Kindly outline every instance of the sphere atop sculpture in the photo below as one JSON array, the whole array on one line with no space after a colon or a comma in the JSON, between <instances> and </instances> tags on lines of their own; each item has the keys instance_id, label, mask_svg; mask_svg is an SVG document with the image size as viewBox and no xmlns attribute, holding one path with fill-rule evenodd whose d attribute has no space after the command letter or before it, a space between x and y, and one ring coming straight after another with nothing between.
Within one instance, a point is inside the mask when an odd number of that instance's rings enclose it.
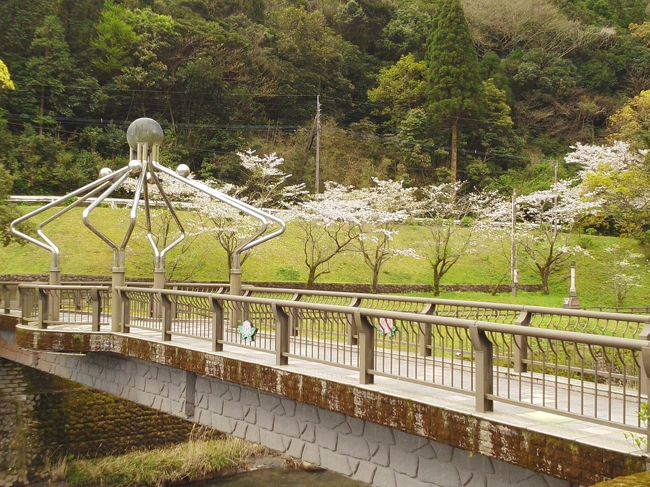
<instances>
[{"instance_id":1,"label":"sphere atop sculpture","mask_svg":"<svg viewBox=\"0 0 650 487\"><path fill-rule=\"evenodd\" d=\"M143 165L141 161L137 160L131 160L128 165L129 169L130 169L132 174L138 174L142 171L143 167Z\"/></svg>"},{"instance_id":2,"label":"sphere atop sculpture","mask_svg":"<svg viewBox=\"0 0 650 487\"><path fill-rule=\"evenodd\" d=\"M136 149L138 144L148 144L149 148L155 145L161 145L163 141L164 135L163 131L159 123L150 118L139 118L131 123L127 130L127 140L131 149Z\"/></svg>"},{"instance_id":3,"label":"sphere atop sculpture","mask_svg":"<svg viewBox=\"0 0 650 487\"><path fill-rule=\"evenodd\" d=\"M112 169L108 168L109 167L105 167L101 169L100 168L99 175L101 177L105 177L113 173Z\"/></svg>"},{"instance_id":4,"label":"sphere atop sculpture","mask_svg":"<svg viewBox=\"0 0 650 487\"><path fill-rule=\"evenodd\" d=\"M191 171L190 170L189 166L185 164L181 164L179 165L178 165L176 170L177 174L183 177L185 177L189 176Z\"/></svg>"}]
</instances>

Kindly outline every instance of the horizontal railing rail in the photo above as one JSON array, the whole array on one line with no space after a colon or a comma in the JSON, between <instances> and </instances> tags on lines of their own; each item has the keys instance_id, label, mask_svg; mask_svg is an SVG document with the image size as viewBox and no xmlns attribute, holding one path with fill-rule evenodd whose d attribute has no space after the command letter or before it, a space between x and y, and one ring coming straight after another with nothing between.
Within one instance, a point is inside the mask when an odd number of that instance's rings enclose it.
<instances>
[{"instance_id":1,"label":"horizontal railing rail","mask_svg":"<svg viewBox=\"0 0 650 487\"><path fill-rule=\"evenodd\" d=\"M283 299L125 286L116 288L121 304L120 329L127 334L138 328L143 336L169 341L177 337L188 337L209 342L212 352L222 352L225 346L241 347L259 353L275 354L275 364L286 365L291 360L310 361L358 371L360 384L370 384L378 376L449 390L473 399L475 409L480 412L491 411L495 402L542 410L622 429L635 434L648 434L648 428L637 413L648 405L647 391L650 368L650 343L645 339L584 332L580 326L557 329L532 326L524 318L549 315L592 317L589 312L532 307L520 308L517 322L511 324L418 312L409 312ZM33 284L20 287L22 293L37 292L37 316L29 321L41 327L62 323L84 324L85 309L73 309L61 298L58 320L52 319L48 298L55 292L89 292L92 317L101 316L102 295L109 287L77 286L53 286ZM91 322L93 331L101 329L101 319ZM606 315L599 318L618 319L618 315Z\"/></svg>"}]
</instances>

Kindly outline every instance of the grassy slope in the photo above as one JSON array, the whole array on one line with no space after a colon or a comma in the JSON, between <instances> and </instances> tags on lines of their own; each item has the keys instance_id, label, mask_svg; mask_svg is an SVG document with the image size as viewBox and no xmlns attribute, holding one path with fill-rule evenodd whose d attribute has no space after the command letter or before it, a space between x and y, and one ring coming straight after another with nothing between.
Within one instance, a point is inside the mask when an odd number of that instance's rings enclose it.
<instances>
[{"instance_id":1,"label":"grassy slope","mask_svg":"<svg viewBox=\"0 0 650 487\"><path fill-rule=\"evenodd\" d=\"M112 251L81 223L81 210L74 209L61 220L48 227L48 232L61 248L63 274L109 275L112 263ZM290 225L286 234L276 240L263 245L244 265L244 277L246 281L305 281L306 275L300 243L296 237L298 230ZM578 257L579 291L584 304L590 306L613 305L610 287L603 283L609 271L604 249L615 244L637 250L638 244L632 240L603 237L588 237L590 257ZM444 280L443 284L508 284L509 258L501 243L487 243L460 260ZM168 259L168 266L177 258L182 264L181 269L171 278L192 280L227 281L226 254L206 235L201 235L189 249L182 245L171 253ZM13 244L6 248L0 248L0 274L42 274L49 269L49 254L34 246ZM431 284L431 273L426 261L403 258L396 258L386 265L381 276L381 284ZM330 273L321 277L320 282L365 283L370 282L370 273L358 255L349 253L334 259ZM151 277L153 264L152 254L140 223L134 235L128 261L128 277L133 278ZM92 219L118 241L126 227L127 213L123 210L98 208ZM557 279L550 296L533 293L524 293L514 301L543 305L561 305L567 289L567 270L563 279ZM403 226L395 247L412 247L417 250L425 247L427 235L426 228L416 225ZM627 305L646 305L650 296L650 276L641 271L644 286L631 292ZM508 294L495 295L476 293L446 293L445 297L497 301L513 301ZM522 283L535 284L539 281L530 268L523 268Z\"/></svg>"}]
</instances>

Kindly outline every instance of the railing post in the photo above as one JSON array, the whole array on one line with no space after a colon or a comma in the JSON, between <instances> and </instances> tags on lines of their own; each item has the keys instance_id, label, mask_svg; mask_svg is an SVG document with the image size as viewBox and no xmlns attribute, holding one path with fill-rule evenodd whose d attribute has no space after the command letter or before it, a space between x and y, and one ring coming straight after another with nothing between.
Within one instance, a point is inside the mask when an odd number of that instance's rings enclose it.
<instances>
[{"instance_id":1,"label":"railing post","mask_svg":"<svg viewBox=\"0 0 650 487\"><path fill-rule=\"evenodd\" d=\"M247 320L250 321L250 303L246 302L242 304L242 322ZM242 294L243 296L248 297L252 294L252 290L245 290Z\"/></svg>"},{"instance_id":2,"label":"railing post","mask_svg":"<svg viewBox=\"0 0 650 487\"><path fill-rule=\"evenodd\" d=\"M90 292L90 297L92 309L92 331L96 332L100 331L101 304L101 298L100 293L98 289L92 289Z\"/></svg>"},{"instance_id":3,"label":"railing post","mask_svg":"<svg viewBox=\"0 0 650 487\"><path fill-rule=\"evenodd\" d=\"M43 329L47 328L47 325L50 318L50 309L49 311L50 298L48 290L40 288L38 290L38 310L37 325L39 329Z\"/></svg>"},{"instance_id":4,"label":"railing post","mask_svg":"<svg viewBox=\"0 0 650 487\"><path fill-rule=\"evenodd\" d=\"M352 319L358 332L358 354L359 380L360 384L374 384L375 354L375 330L368 318L359 312L355 312L352 316Z\"/></svg>"},{"instance_id":5,"label":"railing post","mask_svg":"<svg viewBox=\"0 0 650 487\"><path fill-rule=\"evenodd\" d=\"M125 286L125 269L122 267L114 267L112 271L111 292L112 292L111 301L112 312L111 317L111 331L116 332L122 331L128 333L128 329L124 331L124 327L129 322L124 320L125 316L128 317L128 311L125 315L123 311L124 304L122 300L127 298L125 294L116 290L119 287Z\"/></svg>"},{"instance_id":6,"label":"railing post","mask_svg":"<svg viewBox=\"0 0 650 487\"><path fill-rule=\"evenodd\" d=\"M641 389L650 390L650 345L642 347L640 355L640 385ZM650 420L646 422L646 448L649 453L650 451ZM644 403L650 412L650 402L646 396Z\"/></svg>"},{"instance_id":7,"label":"railing post","mask_svg":"<svg viewBox=\"0 0 650 487\"><path fill-rule=\"evenodd\" d=\"M292 308L290 312L290 324L291 336L299 336L300 318L300 308ZM293 297L292 296L292 301L297 302L301 300L302 296L300 293L295 293Z\"/></svg>"},{"instance_id":8,"label":"railing post","mask_svg":"<svg viewBox=\"0 0 650 487\"><path fill-rule=\"evenodd\" d=\"M11 310L11 295L10 286L7 284L3 284L2 287L2 297L3 303L4 313L8 314Z\"/></svg>"},{"instance_id":9,"label":"railing post","mask_svg":"<svg viewBox=\"0 0 650 487\"><path fill-rule=\"evenodd\" d=\"M349 345L358 345L358 334L359 332L357 324L353 318L349 316L348 319L349 326L348 327L348 335L347 337ZM361 304L361 298L357 297L354 297L348 306L358 308Z\"/></svg>"},{"instance_id":10,"label":"railing post","mask_svg":"<svg viewBox=\"0 0 650 487\"><path fill-rule=\"evenodd\" d=\"M212 351L218 352L223 351L224 327L224 312L222 303L213 297L211 299L213 308L213 312L211 325L212 337Z\"/></svg>"},{"instance_id":11,"label":"railing post","mask_svg":"<svg viewBox=\"0 0 650 487\"><path fill-rule=\"evenodd\" d=\"M647 386L650 379L650 374L647 373L645 368L641 367L640 393L647 395L649 390ZM646 323L643 327L639 335L639 339L648 342L650 347L650 323Z\"/></svg>"},{"instance_id":12,"label":"railing post","mask_svg":"<svg viewBox=\"0 0 650 487\"><path fill-rule=\"evenodd\" d=\"M493 411L493 400L486 397L493 394L493 345L488 338L486 332L479 329L477 325L473 324L469 329L469 335L474 349L475 365L475 408L477 412L489 412Z\"/></svg>"},{"instance_id":13,"label":"railing post","mask_svg":"<svg viewBox=\"0 0 650 487\"><path fill-rule=\"evenodd\" d=\"M515 335L514 338L515 346L513 360L513 366L514 372L519 373L527 372L528 367L526 362L528 358L528 337L520 335ZM522 311L519 316L515 324L521 326L530 326L532 318L532 313L528 311Z\"/></svg>"},{"instance_id":14,"label":"railing post","mask_svg":"<svg viewBox=\"0 0 650 487\"><path fill-rule=\"evenodd\" d=\"M19 296L22 318L25 324L31 316L33 311L34 305L34 301L36 297L36 289L32 288L19 288Z\"/></svg>"},{"instance_id":15,"label":"railing post","mask_svg":"<svg viewBox=\"0 0 650 487\"><path fill-rule=\"evenodd\" d=\"M113 295L115 296L119 296L120 306L120 312L118 321L117 326L117 331L121 331L123 333L130 333L130 300L127 293L121 290ZM112 331L116 331L116 330L112 325Z\"/></svg>"},{"instance_id":16,"label":"railing post","mask_svg":"<svg viewBox=\"0 0 650 487\"><path fill-rule=\"evenodd\" d=\"M289 352L289 316L283 308L277 304L273 304L272 307L276 320L275 346L276 352L276 365L288 365L288 359L287 355Z\"/></svg>"},{"instance_id":17,"label":"railing post","mask_svg":"<svg viewBox=\"0 0 650 487\"><path fill-rule=\"evenodd\" d=\"M418 347L419 355L423 357L429 357L432 353L431 345L432 331L432 323L421 323L420 326L421 332L419 336L419 340ZM436 303L429 303L425 305L422 314L431 316L436 315Z\"/></svg>"},{"instance_id":18,"label":"railing post","mask_svg":"<svg viewBox=\"0 0 650 487\"><path fill-rule=\"evenodd\" d=\"M178 318L177 313L177 300L175 299L176 300L172 300L171 307L171 314L173 318ZM175 291L179 290L177 285L173 285L172 288Z\"/></svg>"},{"instance_id":19,"label":"railing post","mask_svg":"<svg viewBox=\"0 0 650 487\"><path fill-rule=\"evenodd\" d=\"M82 291L80 290L76 290L74 291L73 291L75 310L77 310L77 311L81 309L82 295Z\"/></svg>"},{"instance_id":20,"label":"railing post","mask_svg":"<svg viewBox=\"0 0 650 487\"><path fill-rule=\"evenodd\" d=\"M158 292L157 295L159 299L160 313L161 321L162 341L171 341L172 322L171 305L171 300L168 295L160 292Z\"/></svg>"}]
</instances>

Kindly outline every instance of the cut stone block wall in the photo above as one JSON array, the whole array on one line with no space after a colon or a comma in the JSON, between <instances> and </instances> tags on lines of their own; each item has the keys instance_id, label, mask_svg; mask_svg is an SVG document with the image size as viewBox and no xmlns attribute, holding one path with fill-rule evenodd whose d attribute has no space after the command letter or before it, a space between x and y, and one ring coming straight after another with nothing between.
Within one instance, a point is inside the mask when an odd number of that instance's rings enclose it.
<instances>
[{"instance_id":1,"label":"cut stone block wall","mask_svg":"<svg viewBox=\"0 0 650 487\"><path fill-rule=\"evenodd\" d=\"M455 487L465 486L480 487L517 486L534 487L569 486L568 482L559 480L497 460L393 429L252 389L149 362L100 353L90 353L85 356L54 354L41 354L37 364L39 369L163 412L190 419L195 422L235 436L259 443L272 449L377 486L398 487L434 486Z\"/></svg>"},{"instance_id":2,"label":"cut stone block wall","mask_svg":"<svg viewBox=\"0 0 650 487\"><path fill-rule=\"evenodd\" d=\"M33 480L44 463L61 455L92 456L123 453L135 449L155 447L187 440L194 425L190 422L83 386L0 358L0 487L25 484Z\"/></svg>"}]
</instances>

